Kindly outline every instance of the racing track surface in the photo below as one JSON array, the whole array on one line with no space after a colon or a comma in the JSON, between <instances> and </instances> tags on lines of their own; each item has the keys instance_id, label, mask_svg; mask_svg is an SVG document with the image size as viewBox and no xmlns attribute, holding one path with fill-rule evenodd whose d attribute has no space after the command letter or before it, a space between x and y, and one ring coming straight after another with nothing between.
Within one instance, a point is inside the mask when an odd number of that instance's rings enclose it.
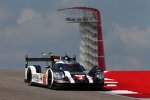
<instances>
[{"instance_id":1,"label":"racing track surface","mask_svg":"<svg viewBox=\"0 0 150 100\"><path fill-rule=\"evenodd\" d=\"M0 100L136 100L132 98L131 98L114 95L108 94L103 93L103 91L87 90L74 90L70 89L66 90L52 90L42 87L33 86L29 86L23 81L24 77L24 72L22 71L18 71L12 70L14 71L6 70L0 70Z\"/></svg>"}]
</instances>

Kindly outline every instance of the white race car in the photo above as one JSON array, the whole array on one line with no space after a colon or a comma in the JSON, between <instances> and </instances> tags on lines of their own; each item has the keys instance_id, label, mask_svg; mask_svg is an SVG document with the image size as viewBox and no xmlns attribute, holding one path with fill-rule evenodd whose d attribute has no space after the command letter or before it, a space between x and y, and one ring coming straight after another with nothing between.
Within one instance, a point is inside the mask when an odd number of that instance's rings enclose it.
<instances>
[{"instance_id":1,"label":"white race car","mask_svg":"<svg viewBox=\"0 0 150 100\"><path fill-rule=\"evenodd\" d=\"M51 56L48 58L29 58L27 55L25 59L26 60L25 69L25 82L29 84L27 85L33 85L38 84L47 86L49 88L54 89L62 87L62 88L65 87L93 87L102 88L104 85L104 73L102 69L97 67L93 67L87 74L83 66L76 62L76 57L71 58L67 56L62 57L58 56ZM48 62L46 66L45 65L46 71L44 72L42 72L41 67L40 65L30 65L28 64L29 60L30 62L35 61L42 61L51 62L51 65L48 65Z\"/></svg>"}]
</instances>

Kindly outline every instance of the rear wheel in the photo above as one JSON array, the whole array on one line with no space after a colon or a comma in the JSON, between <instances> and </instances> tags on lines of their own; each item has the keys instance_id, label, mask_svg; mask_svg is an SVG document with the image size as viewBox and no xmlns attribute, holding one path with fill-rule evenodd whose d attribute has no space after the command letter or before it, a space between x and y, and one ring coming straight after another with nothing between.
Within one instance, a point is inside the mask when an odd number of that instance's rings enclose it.
<instances>
[{"instance_id":1,"label":"rear wheel","mask_svg":"<svg viewBox=\"0 0 150 100\"><path fill-rule=\"evenodd\" d=\"M27 82L30 87L32 84L32 73L30 67L27 72Z\"/></svg>"}]
</instances>

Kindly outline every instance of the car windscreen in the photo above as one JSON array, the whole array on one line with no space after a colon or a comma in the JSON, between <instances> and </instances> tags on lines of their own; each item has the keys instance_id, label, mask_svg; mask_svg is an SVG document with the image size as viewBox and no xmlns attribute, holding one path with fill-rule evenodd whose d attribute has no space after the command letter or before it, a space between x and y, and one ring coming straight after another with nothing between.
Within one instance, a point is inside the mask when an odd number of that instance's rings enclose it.
<instances>
[{"instance_id":1,"label":"car windscreen","mask_svg":"<svg viewBox=\"0 0 150 100\"><path fill-rule=\"evenodd\" d=\"M84 67L79 64L55 64L54 67L54 69L66 71L73 72L81 72L85 71Z\"/></svg>"}]
</instances>

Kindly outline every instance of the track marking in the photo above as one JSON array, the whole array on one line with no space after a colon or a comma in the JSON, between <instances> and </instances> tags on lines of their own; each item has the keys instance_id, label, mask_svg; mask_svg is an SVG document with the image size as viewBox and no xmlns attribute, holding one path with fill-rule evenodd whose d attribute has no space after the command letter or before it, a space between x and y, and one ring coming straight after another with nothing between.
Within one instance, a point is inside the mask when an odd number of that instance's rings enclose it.
<instances>
[{"instance_id":1,"label":"track marking","mask_svg":"<svg viewBox=\"0 0 150 100\"><path fill-rule=\"evenodd\" d=\"M138 94L137 95L140 93L136 92L135 92L127 90L113 90L109 91L100 91L103 93L117 96L129 98L134 98L136 97L126 96L124 95L127 94L132 94L130 95L134 94L132 95L136 94L134 95ZM138 100L138 99L141 100L148 100L150 99L140 98L135 98ZM98 92L100 92L99 90Z\"/></svg>"},{"instance_id":2,"label":"track marking","mask_svg":"<svg viewBox=\"0 0 150 100\"><path fill-rule=\"evenodd\" d=\"M113 87L117 87L118 82L113 79L107 78L106 79L105 77L104 82L106 88Z\"/></svg>"},{"instance_id":3,"label":"track marking","mask_svg":"<svg viewBox=\"0 0 150 100\"><path fill-rule=\"evenodd\" d=\"M108 84L107 87L117 87L117 85L115 84Z\"/></svg>"},{"instance_id":4,"label":"track marking","mask_svg":"<svg viewBox=\"0 0 150 100\"><path fill-rule=\"evenodd\" d=\"M108 91L103 93L114 94L119 94L117 95L126 94L138 94L138 92L135 92L127 90L111 90L113 91Z\"/></svg>"},{"instance_id":5,"label":"track marking","mask_svg":"<svg viewBox=\"0 0 150 100\"><path fill-rule=\"evenodd\" d=\"M141 100L150 100L150 94L143 94L141 93L128 90L112 90L110 91L103 91L103 93L114 95L116 95L125 97L134 98Z\"/></svg>"},{"instance_id":6,"label":"track marking","mask_svg":"<svg viewBox=\"0 0 150 100\"><path fill-rule=\"evenodd\" d=\"M110 81L114 79L106 78L105 79L106 81Z\"/></svg>"}]
</instances>

